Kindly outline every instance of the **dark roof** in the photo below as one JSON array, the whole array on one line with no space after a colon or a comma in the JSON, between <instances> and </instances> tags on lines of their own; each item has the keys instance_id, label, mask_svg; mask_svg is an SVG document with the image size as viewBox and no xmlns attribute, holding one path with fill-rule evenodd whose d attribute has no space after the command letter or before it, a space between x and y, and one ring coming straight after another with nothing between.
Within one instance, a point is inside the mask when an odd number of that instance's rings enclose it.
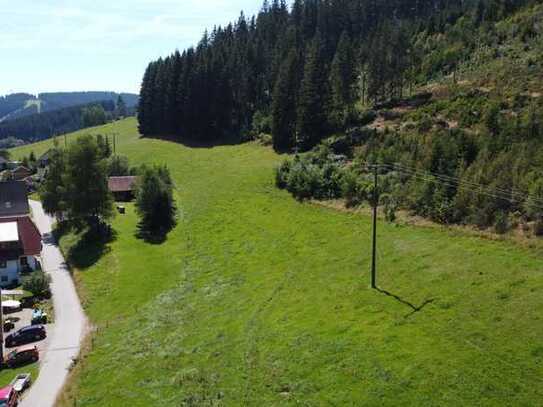
<instances>
[{"instance_id":1,"label":"dark roof","mask_svg":"<svg viewBox=\"0 0 543 407\"><path fill-rule=\"evenodd\" d=\"M0 216L6 216L25 215L29 213L29 207L27 195L27 186L25 182L21 181L5 181L0 183Z\"/></svg>"},{"instance_id":2,"label":"dark roof","mask_svg":"<svg viewBox=\"0 0 543 407\"><path fill-rule=\"evenodd\" d=\"M136 176L119 176L117 177L109 177L108 182L108 187L111 192L130 192L134 190L138 177Z\"/></svg>"},{"instance_id":3,"label":"dark roof","mask_svg":"<svg viewBox=\"0 0 543 407\"><path fill-rule=\"evenodd\" d=\"M0 223L17 222L18 226L19 239L20 247L16 249L0 250L0 258L7 259L17 258L24 255L28 256L33 255L39 255L42 248L42 240L41 235L38 229L28 215L23 217L9 218L0 219Z\"/></svg>"},{"instance_id":4,"label":"dark roof","mask_svg":"<svg viewBox=\"0 0 543 407\"><path fill-rule=\"evenodd\" d=\"M21 165L22 166L19 166L12 170L12 172L18 172L22 171L26 172L31 173L31 171L30 169L26 167Z\"/></svg>"}]
</instances>

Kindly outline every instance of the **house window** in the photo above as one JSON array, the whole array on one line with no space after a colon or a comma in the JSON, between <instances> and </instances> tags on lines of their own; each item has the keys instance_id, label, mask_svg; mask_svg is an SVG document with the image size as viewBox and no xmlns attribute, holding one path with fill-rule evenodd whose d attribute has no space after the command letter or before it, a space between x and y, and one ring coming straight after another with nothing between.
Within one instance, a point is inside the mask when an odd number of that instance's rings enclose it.
<instances>
[{"instance_id":1,"label":"house window","mask_svg":"<svg viewBox=\"0 0 543 407\"><path fill-rule=\"evenodd\" d=\"M20 261L21 266L28 266L28 258L26 257L22 257L21 256Z\"/></svg>"},{"instance_id":2,"label":"house window","mask_svg":"<svg viewBox=\"0 0 543 407\"><path fill-rule=\"evenodd\" d=\"M1 275L0 281L3 282L7 282L9 281L8 276L3 275L2 277Z\"/></svg>"},{"instance_id":3,"label":"house window","mask_svg":"<svg viewBox=\"0 0 543 407\"><path fill-rule=\"evenodd\" d=\"M0 268L6 268L7 266L7 262L4 260L0 260Z\"/></svg>"}]
</instances>

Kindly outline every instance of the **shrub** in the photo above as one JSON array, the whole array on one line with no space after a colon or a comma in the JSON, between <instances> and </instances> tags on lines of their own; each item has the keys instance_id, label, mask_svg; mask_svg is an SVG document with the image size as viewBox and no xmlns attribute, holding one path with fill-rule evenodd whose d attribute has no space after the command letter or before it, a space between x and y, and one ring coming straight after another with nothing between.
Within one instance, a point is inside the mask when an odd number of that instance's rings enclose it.
<instances>
[{"instance_id":1,"label":"shrub","mask_svg":"<svg viewBox=\"0 0 543 407\"><path fill-rule=\"evenodd\" d=\"M367 111L360 112L356 120L359 126L365 126L372 123L377 117L377 113L373 110L365 110Z\"/></svg>"},{"instance_id":2,"label":"shrub","mask_svg":"<svg viewBox=\"0 0 543 407\"><path fill-rule=\"evenodd\" d=\"M384 209L385 219L388 222L395 222L396 218L396 212L398 208L398 205L396 201L391 194L383 194L380 199L384 205Z\"/></svg>"},{"instance_id":3,"label":"shrub","mask_svg":"<svg viewBox=\"0 0 543 407\"><path fill-rule=\"evenodd\" d=\"M308 164L301 160L294 163L287 179L287 190L291 193L298 199L302 200L311 198L312 197L317 197L321 188L321 184L322 176L319 167L313 164Z\"/></svg>"},{"instance_id":4,"label":"shrub","mask_svg":"<svg viewBox=\"0 0 543 407\"><path fill-rule=\"evenodd\" d=\"M23 277L22 285L24 290L31 292L34 296L42 298L48 298L51 296L50 285L50 276L41 271L37 271L27 276Z\"/></svg>"},{"instance_id":5,"label":"shrub","mask_svg":"<svg viewBox=\"0 0 543 407\"><path fill-rule=\"evenodd\" d=\"M534 228L533 228L535 236L543 236L543 219L538 219L534 224Z\"/></svg>"},{"instance_id":6,"label":"shrub","mask_svg":"<svg viewBox=\"0 0 543 407\"><path fill-rule=\"evenodd\" d=\"M251 133L256 137L261 134L271 134L271 116L261 111L258 111L253 114L252 129Z\"/></svg>"},{"instance_id":7,"label":"shrub","mask_svg":"<svg viewBox=\"0 0 543 407\"><path fill-rule=\"evenodd\" d=\"M342 193L346 201L347 207L353 207L361 204L364 200L368 199L368 189L366 184L360 178L360 176L353 171L346 171L342 179Z\"/></svg>"},{"instance_id":8,"label":"shrub","mask_svg":"<svg viewBox=\"0 0 543 407\"><path fill-rule=\"evenodd\" d=\"M495 223L494 225L496 233L500 234L504 234L508 231L510 226L509 224L509 220L507 214L504 212L498 212L496 215L495 219Z\"/></svg>"},{"instance_id":9,"label":"shrub","mask_svg":"<svg viewBox=\"0 0 543 407\"><path fill-rule=\"evenodd\" d=\"M291 160L284 160L281 165L275 169L275 178L276 186L281 189L285 189L287 186L289 173L291 168L292 162Z\"/></svg>"}]
</instances>

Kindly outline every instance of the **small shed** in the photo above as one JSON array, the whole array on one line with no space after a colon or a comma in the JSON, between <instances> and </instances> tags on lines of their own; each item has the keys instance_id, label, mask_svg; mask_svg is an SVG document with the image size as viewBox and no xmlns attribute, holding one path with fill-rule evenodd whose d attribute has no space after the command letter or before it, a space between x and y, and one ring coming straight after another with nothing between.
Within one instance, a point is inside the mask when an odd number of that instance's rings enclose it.
<instances>
[{"instance_id":1,"label":"small shed","mask_svg":"<svg viewBox=\"0 0 543 407\"><path fill-rule=\"evenodd\" d=\"M22 180L32 175L32 171L26 167L24 166L19 166L17 167L11 171L12 177L12 179L17 181Z\"/></svg>"},{"instance_id":2,"label":"small shed","mask_svg":"<svg viewBox=\"0 0 543 407\"><path fill-rule=\"evenodd\" d=\"M133 199L135 195L135 191L138 179L138 176L114 176L108 178L108 187L110 191L113 195L116 201L129 201Z\"/></svg>"}]
</instances>

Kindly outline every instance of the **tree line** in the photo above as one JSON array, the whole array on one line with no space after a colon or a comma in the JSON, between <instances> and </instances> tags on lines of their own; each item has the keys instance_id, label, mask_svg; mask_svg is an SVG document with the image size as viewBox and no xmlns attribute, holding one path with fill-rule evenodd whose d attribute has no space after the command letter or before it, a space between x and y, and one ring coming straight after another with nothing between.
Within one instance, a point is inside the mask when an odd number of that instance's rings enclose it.
<instances>
[{"instance_id":1,"label":"tree line","mask_svg":"<svg viewBox=\"0 0 543 407\"><path fill-rule=\"evenodd\" d=\"M243 140L261 133L271 133L276 150L310 149L326 136L361 121L356 104L376 104L402 97L413 85L439 72L453 71L455 62L444 56L437 56L428 64L416 43L420 35L442 32L461 18L469 18L469 25L475 29L511 13L520 6L531 1L491 0L457 2L444 0L295 0L290 9L284 0L266 1L257 16L247 18L242 14L236 22L205 33L198 45L151 62L146 69L142 82L138 115L140 133L149 136L159 136L203 142L219 142L235 138Z\"/></svg>"},{"instance_id":2,"label":"tree line","mask_svg":"<svg viewBox=\"0 0 543 407\"><path fill-rule=\"evenodd\" d=\"M127 106L123 98L119 96L116 102L112 101L105 101L53 110L22 117L0 123L0 140L11 140L11 144L19 144L18 141L29 142L37 141L86 128L101 125L118 118L126 117L131 111Z\"/></svg>"}]
</instances>

